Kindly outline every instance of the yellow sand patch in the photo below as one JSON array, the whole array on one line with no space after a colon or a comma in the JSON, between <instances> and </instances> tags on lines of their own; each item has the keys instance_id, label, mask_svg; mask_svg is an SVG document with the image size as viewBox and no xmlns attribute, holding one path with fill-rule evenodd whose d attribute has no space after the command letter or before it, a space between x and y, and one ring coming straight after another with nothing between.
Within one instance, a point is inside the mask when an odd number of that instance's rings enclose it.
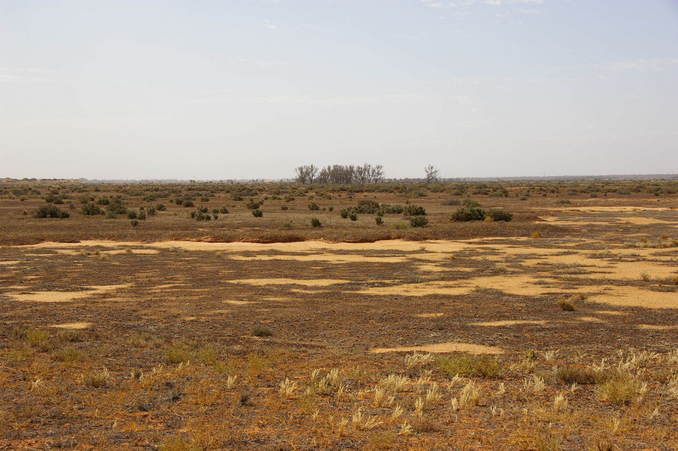
<instances>
[{"instance_id":1,"label":"yellow sand patch","mask_svg":"<svg viewBox=\"0 0 678 451\"><path fill-rule=\"evenodd\" d=\"M555 286L544 285L535 283L540 279L520 274L503 276L490 276L473 278L454 281L435 281L395 285L382 287L371 287L357 291L357 293L372 295L394 295L415 296L438 295L462 295L470 293L477 289L496 289L510 294L534 296L549 292L564 290Z\"/></svg>"},{"instance_id":2,"label":"yellow sand patch","mask_svg":"<svg viewBox=\"0 0 678 451\"><path fill-rule=\"evenodd\" d=\"M213 310L206 312L209 314L226 314L231 313L231 310L217 309L219 310Z\"/></svg>"},{"instance_id":3,"label":"yellow sand patch","mask_svg":"<svg viewBox=\"0 0 678 451\"><path fill-rule=\"evenodd\" d=\"M158 254L160 251L156 249L118 249L112 250L103 251L100 253L109 255L128 254L130 253L133 254L147 255Z\"/></svg>"},{"instance_id":4,"label":"yellow sand patch","mask_svg":"<svg viewBox=\"0 0 678 451\"><path fill-rule=\"evenodd\" d=\"M193 321L198 319L197 317L193 316L184 316L186 317L182 317L181 320L186 321Z\"/></svg>"},{"instance_id":5,"label":"yellow sand patch","mask_svg":"<svg viewBox=\"0 0 678 451\"><path fill-rule=\"evenodd\" d=\"M238 255L230 256L231 260L252 261L250 260L261 261L289 260L300 261L306 261L323 262L335 264L350 263L400 263L409 260L405 257L387 256L367 256L359 254L334 254L324 253L322 254L290 254L264 255L244 256Z\"/></svg>"},{"instance_id":6,"label":"yellow sand patch","mask_svg":"<svg viewBox=\"0 0 678 451\"><path fill-rule=\"evenodd\" d=\"M247 305L255 303L255 301L251 301L233 300L226 300L222 302L233 305Z\"/></svg>"},{"instance_id":7,"label":"yellow sand patch","mask_svg":"<svg viewBox=\"0 0 678 451\"><path fill-rule=\"evenodd\" d=\"M623 287L616 286L612 287L608 287L605 293L589 296L587 300L595 302L606 303L611 305L660 309L669 308L678 308L678 293L674 292L660 292L645 290L637 287L629 286Z\"/></svg>"},{"instance_id":8,"label":"yellow sand patch","mask_svg":"<svg viewBox=\"0 0 678 451\"><path fill-rule=\"evenodd\" d=\"M636 327L640 329L649 330L673 330L678 329L678 326L674 325L658 325L642 324L638 324Z\"/></svg>"},{"instance_id":9,"label":"yellow sand patch","mask_svg":"<svg viewBox=\"0 0 678 451\"><path fill-rule=\"evenodd\" d=\"M185 284L181 283L169 283L167 284L163 284L157 285L152 288L155 290L159 290L172 288L176 288L186 286Z\"/></svg>"},{"instance_id":10,"label":"yellow sand patch","mask_svg":"<svg viewBox=\"0 0 678 451\"><path fill-rule=\"evenodd\" d=\"M441 317L445 314L441 313L424 313L420 314L416 314L415 316L421 318L436 318Z\"/></svg>"},{"instance_id":11,"label":"yellow sand patch","mask_svg":"<svg viewBox=\"0 0 678 451\"><path fill-rule=\"evenodd\" d=\"M601 310L593 312L597 314L614 315L618 316L621 315L628 315L628 313L626 312L614 311Z\"/></svg>"},{"instance_id":12,"label":"yellow sand patch","mask_svg":"<svg viewBox=\"0 0 678 451\"><path fill-rule=\"evenodd\" d=\"M13 261L0 261L0 265L16 265L20 263L21 263L21 261L15 260Z\"/></svg>"},{"instance_id":13,"label":"yellow sand patch","mask_svg":"<svg viewBox=\"0 0 678 451\"><path fill-rule=\"evenodd\" d=\"M600 319L595 317L583 316L584 317L580 317L576 318L577 320L587 322L603 323L604 321Z\"/></svg>"},{"instance_id":14,"label":"yellow sand patch","mask_svg":"<svg viewBox=\"0 0 678 451\"><path fill-rule=\"evenodd\" d=\"M241 279L231 280L232 283L240 283L258 286L275 285L292 285L315 286L326 286L350 282L349 280L333 279L300 279L278 278L271 278L269 279L263 278L261 279Z\"/></svg>"},{"instance_id":15,"label":"yellow sand patch","mask_svg":"<svg viewBox=\"0 0 678 451\"><path fill-rule=\"evenodd\" d=\"M369 352L376 353L405 352L418 352L441 353L462 352L472 354L501 354L505 351L498 347L487 346L467 343L452 342L442 343L426 345L405 347L383 348L375 348Z\"/></svg>"},{"instance_id":16,"label":"yellow sand patch","mask_svg":"<svg viewBox=\"0 0 678 451\"><path fill-rule=\"evenodd\" d=\"M587 206L583 207L571 207L549 208L544 208L534 207L538 209L554 210L559 211L569 211L596 212L631 212L654 211L667 211L672 210L671 208L661 207L652 207L630 206Z\"/></svg>"},{"instance_id":17,"label":"yellow sand patch","mask_svg":"<svg viewBox=\"0 0 678 451\"><path fill-rule=\"evenodd\" d=\"M86 322L73 322L75 323L71 323L55 324L48 327L67 329L79 330L80 329L86 329L92 326L93 324L94 323Z\"/></svg>"},{"instance_id":18,"label":"yellow sand patch","mask_svg":"<svg viewBox=\"0 0 678 451\"><path fill-rule=\"evenodd\" d=\"M545 325L547 322L543 320L501 320L499 321L493 321L483 322L469 323L472 325L494 327L500 327L518 325Z\"/></svg>"},{"instance_id":19,"label":"yellow sand patch","mask_svg":"<svg viewBox=\"0 0 678 451\"><path fill-rule=\"evenodd\" d=\"M664 220L656 218L638 217L620 217L619 220L625 222L638 225L659 224L672 224L677 222L673 221Z\"/></svg>"},{"instance_id":20,"label":"yellow sand patch","mask_svg":"<svg viewBox=\"0 0 678 451\"><path fill-rule=\"evenodd\" d=\"M52 303L69 302L98 295L111 293L117 290L131 287L133 284L122 284L118 285L107 285L91 286L85 291L41 291L24 294L17 293L9 295L16 300L20 301L35 302Z\"/></svg>"}]
</instances>

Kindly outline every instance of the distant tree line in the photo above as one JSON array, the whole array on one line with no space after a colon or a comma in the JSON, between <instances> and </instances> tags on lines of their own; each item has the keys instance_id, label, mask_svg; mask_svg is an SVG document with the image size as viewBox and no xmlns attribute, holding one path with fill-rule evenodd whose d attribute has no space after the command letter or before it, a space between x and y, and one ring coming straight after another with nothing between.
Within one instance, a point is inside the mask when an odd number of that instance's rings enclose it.
<instances>
[{"instance_id":1,"label":"distant tree line","mask_svg":"<svg viewBox=\"0 0 678 451\"><path fill-rule=\"evenodd\" d=\"M323 168L311 164L297 167L295 170L296 176L296 181L300 183L342 184L363 183L376 183L384 181L383 166L367 164L359 165L329 165Z\"/></svg>"}]
</instances>

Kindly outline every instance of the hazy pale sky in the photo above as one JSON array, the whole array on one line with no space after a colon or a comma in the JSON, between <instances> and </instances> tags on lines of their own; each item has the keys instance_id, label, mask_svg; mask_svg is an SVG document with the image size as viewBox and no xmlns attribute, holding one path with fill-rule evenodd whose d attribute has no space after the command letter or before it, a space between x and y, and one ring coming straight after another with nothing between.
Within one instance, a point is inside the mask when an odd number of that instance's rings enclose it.
<instances>
[{"instance_id":1,"label":"hazy pale sky","mask_svg":"<svg viewBox=\"0 0 678 451\"><path fill-rule=\"evenodd\" d=\"M422 176L424 164L433 163L444 177L656 173L678 173L678 0L40 0L0 0L0 177L175 178L187 179L288 178L299 163L383 163L387 177Z\"/></svg>"}]
</instances>

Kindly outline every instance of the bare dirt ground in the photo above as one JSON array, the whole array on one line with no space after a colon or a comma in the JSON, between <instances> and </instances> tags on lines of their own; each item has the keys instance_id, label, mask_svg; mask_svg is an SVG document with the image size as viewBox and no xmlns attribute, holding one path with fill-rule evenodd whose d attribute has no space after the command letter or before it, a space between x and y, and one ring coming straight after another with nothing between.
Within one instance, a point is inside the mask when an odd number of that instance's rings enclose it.
<instances>
[{"instance_id":1,"label":"bare dirt ground","mask_svg":"<svg viewBox=\"0 0 678 451\"><path fill-rule=\"evenodd\" d=\"M496 186L474 196L471 184L461 193L455 183L434 188L414 184L403 191L353 192L335 188L259 185L243 197L218 185L193 194L194 204L230 210L209 221L194 221L188 214L196 208L179 206L173 200L191 190L182 185L164 198L148 200L158 187L14 182L0 194L0 345L0 449L506 449L545 450L678 449L678 201L674 184L643 182L630 196L574 184L511 185L505 197L492 196ZM361 200L425 206L429 225L412 228L401 214L384 214L384 225L376 225L373 214L362 214L353 222L338 213ZM127 208L167 203L167 208L133 226L127 216L82 215L78 205L123 193ZM514 213L513 222L451 222L448 216L460 206L448 200L467 198ZM32 218L46 192L66 196L61 208L72 213L67 219ZM263 199L263 218L254 217L245 203ZM310 217L318 217L323 227L311 227Z\"/></svg>"}]
</instances>

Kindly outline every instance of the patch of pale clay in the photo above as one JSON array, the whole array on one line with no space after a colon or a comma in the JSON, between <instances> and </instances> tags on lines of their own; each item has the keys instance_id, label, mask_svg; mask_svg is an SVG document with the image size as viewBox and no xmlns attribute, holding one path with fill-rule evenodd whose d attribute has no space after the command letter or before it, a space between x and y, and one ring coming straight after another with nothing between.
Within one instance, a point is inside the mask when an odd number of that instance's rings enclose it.
<instances>
[{"instance_id":1,"label":"patch of pale clay","mask_svg":"<svg viewBox=\"0 0 678 451\"><path fill-rule=\"evenodd\" d=\"M218 310L213 310L206 312L209 314L214 314L216 315L221 314L227 314L232 312L231 310L217 309Z\"/></svg>"},{"instance_id":2,"label":"patch of pale clay","mask_svg":"<svg viewBox=\"0 0 678 451\"><path fill-rule=\"evenodd\" d=\"M19 293L9 294L13 299L20 301L32 302L53 303L70 302L98 295L111 293L120 289L129 288L133 284L121 284L117 285L103 285L91 286L85 291L39 291L23 294Z\"/></svg>"},{"instance_id":3,"label":"patch of pale clay","mask_svg":"<svg viewBox=\"0 0 678 451\"><path fill-rule=\"evenodd\" d=\"M450 342L445 343L441 343L417 346L409 346L389 348L374 348L369 352L376 353L407 352L449 353L454 352L460 352L477 355L482 354L501 354L505 351L498 347L487 346L468 343Z\"/></svg>"},{"instance_id":4,"label":"patch of pale clay","mask_svg":"<svg viewBox=\"0 0 678 451\"><path fill-rule=\"evenodd\" d=\"M15 260L11 260L9 261L0 261L0 265L16 265L21 263L21 261Z\"/></svg>"},{"instance_id":5,"label":"patch of pale clay","mask_svg":"<svg viewBox=\"0 0 678 451\"><path fill-rule=\"evenodd\" d=\"M543 320L501 320L499 321L492 321L482 322L470 323L471 325L493 327L499 327L519 325L545 325L547 322Z\"/></svg>"},{"instance_id":6,"label":"patch of pale clay","mask_svg":"<svg viewBox=\"0 0 678 451\"><path fill-rule=\"evenodd\" d=\"M587 273L576 275L579 277L594 278L599 279L603 278L608 279L626 279L639 280L644 272L654 278L666 278L674 276L678 274L674 266L663 265L652 262L610 262L600 259L591 258L576 254L569 254L567 255L545 256L538 259L525 259L520 263L539 269L539 265L545 263L557 265L581 265L581 269L587 271Z\"/></svg>"},{"instance_id":7,"label":"patch of pale clay","mask_svg":"<svg viewBox=\"0 0 678 451\"><path fill-rule=\"evenodd\" d=\"M181 320L188 321L193 321L198 319L197 317L193 316L184 316L186 317L182 317Z\"/></svg>"},{"instance_id":8,"label":"patch of pale clay","mask_svg":"<svg viewBox=\"0 0 678 451\"><path fill-rule=\"evenodd\" d=\"M534 207L534 209L544 210L565 211L599 212L631 212L654 211L669 211L673 208L661 207L653 207L631 206L585 206L583 207L564 207L548 208Z\"/></svg>"},{"instance_id":9,"label":"patch of pale clay","mask_svg":"<svg viewBox=\"0 0 678 451\"><path fill-rule=\"evenodd\" d=\"M315 286L326 286L351 282L347 280L335 279L300 279L278 278L273 278L267 279L263 278L261 279L241 279L229 280L233 283L239 283L257 286L276 285L292 285Z\"/></svg>"},{"instance_id":10,"label":"patch of pale clay","mask_svg":"<svg viewBox=\"0 0 678 451\"><path fill-rule=\"evenodd\" d=\"M576 319L580 321L589 322L599 323L603 323L606 321L604 321L599 318L586 316L581 316L583 317L577 317Z\"/></svg>"},{"instance_id":11,"label":"patch of pale clay","mask_svg":"<svg viewBox=\"0 0 678 451\"><path fill-rule=\"evenodd\" d=\"M602 310L599 310L594 312L594 313L599 314L612 315L619 316L624 315L628 315L628 312L612 311Z\"/></svg>"},{"instance_id":12,"label":"patch of pale clay","mask_svg":"<svg viewBox=\"0 0 678 451\"><path fill-rule=\"evenodd\" d=\"M678 326L674 325L658 325L642 324L638 324L636 327L640 329L647 330L677 330Z\"/></svg>"},{"instance_id":13,"label":"patch of pale clay","mask_svg":"<svg viewBox=\"0 0 678 451\"><path fill-rule=\"evenodd\" d=\"M77 330L90 328L93 324L94 323L88 322L72 322L74 323L69 323L57 324L49 326L50 327L55 328L68 329Z\"/></svg>"},{"instance_id":14,"label":"patch of pale clay","mask_svg":"<svg viewBox=\"0 0 678 451\"><path fill-rule=\"evenodd\" d=\"M416 267L419 270L423 272L443 272L447 271L466 272L472 272L476 270L473 268L454 267L450 268L451 267L445 267L434 264L427 264L421 263L423 264L417 264Z\"/></svg>"},{"instance_id":15,"label":"patch of pale clay","mask_svg":"<svg viewBox=\"0 0 678 451\"><path fill-rule=\"evenodd\" d=\"M415 296L438 295L461 295L468 294L478 289L495 289L509 294L533 296L556 291L573 291L563 289L556 286L537 284L538 279L531 276L519 274L502 276L488 276L452 281L435 281L386 286L382 287L371 287L357 291L357 293L372 295L396 295ZM551 285L554 281L548 281Z\"/></svg>"},{"instance_id":16,"label":"patch of pale clay","mask_svg":"<svg viewBox=\"0 0 678 451\"><path fill-rule=\"evenodd\" d=\"M118 249L114 250L101 251L102 254L111 255L125 254L132 253L130 254L151 255L158 254L161 252L156 249Z\"/></svg>"},{"instance_id":17,"label":"patch of pale clay","mask_svg":"<svg viewBox=\"0 0 678 451\"><path fill-rule=\"evenodd\" d=\"M233 305L247 305L255 303L255 301L251 301L233 300L226 300L222 302Z\"/></svg>"},{"instance_id":18,"label":"patch of pale clay","mask_svg":"<svg viewBox=\"0 0 678 451\"><path fill-rule=\"evenodd\" d=\"M159 290L171 288L185 287L186 285L187 284L179 283L169 283L167 284L163 284L157 285L152 288L155 290Z\"/></svg>"},{"instance_id":19,"label":"patch of pale clay","mask_svg":"<svg viewBox=\"0 0 678 451\"><path fill-rule=\"evenodd\" d=\"M246 261L254 260L259 261L266 261L285 260L323 262L336 264L349 263L402 263L409 259L405 257L386 256L380 257L370 256L366 256L358 254L332 254L324 253L322 254L295 254L263 255L244 256L240 255L234 255L229 257L233 260Z\"/></svg>"},{"instance_id":20,"label":"patch of pale clay","mask_svg":"<svg viewBox=\"0 0 678 451\"><path fill-rule=\"evenodd\" d=\"M588 301L610 304L611 305L629 307L638 307L658 309L674 309L678 308L678 292L659 292L646 290L632 286L611 286L603 293L587 297Z\"/></svg>"},{"instance_id":21,"label":"patch of pale clay","mask_svg":"<svg viewBox=\"0 0 678 451\"><path fill-rule=\"evenodd\" d=\"M629 223L638 225L659 224L675 224L677 221L665 220L656 218L638 217L619 217L618 220Z\"/></svg>"},{"instance_id":22,"label":"patch of pale clay","mask_svg":"<svg viewBox=\"0 0 678 451\"><path fill-rule=\"evenodd\" d=\"M418 314L414 315L415 317L424 318L436 318L441 317L445 314L441 313L421 313L423 314Z\"/></svg>"}]
</instances>

